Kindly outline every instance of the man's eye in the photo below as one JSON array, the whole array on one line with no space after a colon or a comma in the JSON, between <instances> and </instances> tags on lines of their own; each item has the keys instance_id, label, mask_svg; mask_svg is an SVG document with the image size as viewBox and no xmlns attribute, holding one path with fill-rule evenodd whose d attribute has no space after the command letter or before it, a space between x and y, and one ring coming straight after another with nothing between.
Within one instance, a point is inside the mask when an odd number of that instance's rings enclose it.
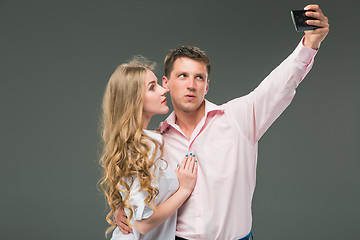
<instances>
[{"instance_id":1,"label":"man's eye","mask_svg":"<svg viewBox=\"0 0 360 240\"><path fill-rule=\"evenodd\" d=\"M198 79L203 79L203 77L201 76L197 76Z\"/></svg>"},{"instance_id":2,"label":"man's eye","mask_svg":"<svg viewBox=\"0 0 360 240\"><path fill-rule=\"evenodd\" d=\"M181 74L180 73L179 77L183 78L187 76L185 74Z\"/></svg>"}]
</instances>

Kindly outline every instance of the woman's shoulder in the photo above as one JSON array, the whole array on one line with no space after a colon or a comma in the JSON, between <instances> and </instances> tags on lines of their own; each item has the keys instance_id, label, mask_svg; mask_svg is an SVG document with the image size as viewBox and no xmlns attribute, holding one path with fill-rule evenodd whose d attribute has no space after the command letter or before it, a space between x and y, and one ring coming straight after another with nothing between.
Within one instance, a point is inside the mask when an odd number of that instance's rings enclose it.
<instances>
[{"instance_id":1,"label":"woman's shoulder","mask_svg":"<svg viewBox=\"0 0 360 240\"><path fill-rule=\"evenodd\" d=\"M144 129L144 133L150 137L154 139L160 143L161 145L163 141L163 138L161 134L155 131L151 131L151 130Z\"/></svg>"}]
</instances>

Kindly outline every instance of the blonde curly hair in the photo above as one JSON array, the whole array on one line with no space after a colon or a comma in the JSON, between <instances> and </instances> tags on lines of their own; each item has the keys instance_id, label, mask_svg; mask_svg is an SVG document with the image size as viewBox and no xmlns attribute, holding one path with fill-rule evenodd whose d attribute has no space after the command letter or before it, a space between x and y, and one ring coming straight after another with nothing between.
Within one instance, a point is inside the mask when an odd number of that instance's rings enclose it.
<instances>
[{"instance_id":1,"label":"blonde curly hair","mask_svg":"<svg viewBox=\"0 0 360 240\"><path fill-rule=\"evenodd\" d=\"M133 210L128 204L129 195L131 186L136 177L139 181L141 189L147 192L149 196L145 199L145 203L154 210L155 199L159 192L153 183L155 182L154 171L150 171L157 160L162 158L163 154L163 144L145 134L143 130L143 100L145 89L145 74L147 70L153 71L155 65L151 65L142 57L138 57L128 63L122 64L118 66L110 78L107 85L103 99L102 106L102 127L103 153L99 162L103 169L103 176L100 180L100 187L104 191L110 210L106 217L106 221L110 224L105 233L106 235L117 226L112 219L112 217L119 206L130 210L130 215L128 219L128 224L133 215ZM155 154L160 150L161 154L159 158L155 159ZM153 146L155 146L152 156L148 157ZM125 192L125 199L122 198L120 191Z\"/></svg>"}]
</instances>

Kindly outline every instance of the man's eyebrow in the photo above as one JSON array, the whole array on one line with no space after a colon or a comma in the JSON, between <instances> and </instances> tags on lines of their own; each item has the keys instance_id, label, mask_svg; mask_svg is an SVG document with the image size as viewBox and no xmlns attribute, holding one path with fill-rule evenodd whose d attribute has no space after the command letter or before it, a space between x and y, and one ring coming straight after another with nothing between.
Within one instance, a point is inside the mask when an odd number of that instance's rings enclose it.
<instances>
[{"instance_id":1,"label":"man's eyebrow","mask_svg":"<svg viewBox=\"0 0 360 240\"><path fill-rule=\"evenodd\" d=\"M189 74L187 72L182 70L183 71L174 71L174 74L178 75L185 74Z\"/></svg>"}]
</instances>

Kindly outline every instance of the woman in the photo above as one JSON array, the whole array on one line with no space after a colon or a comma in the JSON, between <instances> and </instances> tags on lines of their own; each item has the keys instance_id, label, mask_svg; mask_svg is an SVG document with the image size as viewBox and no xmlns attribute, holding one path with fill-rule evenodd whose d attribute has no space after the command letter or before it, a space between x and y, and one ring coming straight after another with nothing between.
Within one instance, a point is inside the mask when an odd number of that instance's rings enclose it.
<instances>
[{"instance_id":1,"label":"woman","mask_svg":"<svg viewBox=\"0 0 360 240\"><path fill-rule=\"evenodd\" d=\"M104 151L100 161L104 174L100 184L105 194L111 210L106 217L107 222L112 225L107 229L106 234L116 227L111 218L118 207L123 207L128 218L129 223L134 230L134 234L123 235L117 227L114 231L112 239L175 239L176 211L190 195L196 183L197 167L194 155L186 156L176 170L168 169L167 164L163 158L163 140L160 134L146 130L152 116L156 114L164 114L169 111L165 96L167 90L158 85L156 76L153 72L153 67L145 62L142 57L128 63L120 65L111 76L107 86L103 100L102 136L104 143Z\"/></svg>"}]
</instances>

